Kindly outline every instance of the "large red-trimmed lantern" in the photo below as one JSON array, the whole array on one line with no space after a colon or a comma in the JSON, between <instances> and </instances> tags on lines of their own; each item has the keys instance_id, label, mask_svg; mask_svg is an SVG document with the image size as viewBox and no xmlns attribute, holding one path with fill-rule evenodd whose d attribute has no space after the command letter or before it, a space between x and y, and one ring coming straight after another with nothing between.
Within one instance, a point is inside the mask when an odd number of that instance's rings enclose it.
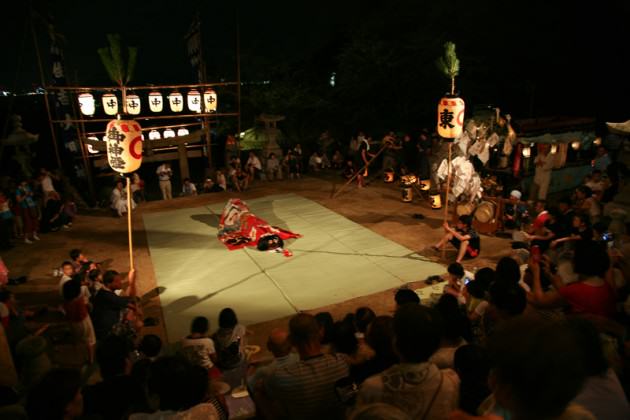
<instances>
[{"instance_id":1,"label":"large red-trimmed lantern","mask_svg":"<svg viewBox=\"0 0 630 420\"><path fill-rule=\"evenodd\" d=\"M108 162L111 168L120 173L130 173L135 171L141 166L142 160L142 136L140 124L133 120L113 120L108 123L106 131L107 150Z\"/></svg>"},{"instance_id":2,"label":"large red-trimmed lantern","mask_svg":"<svg viewBox=\"0 0 630 420\"><path fill-rule=\"evenodd\" d=\"M440 136L448 140L452 141L462 135L464 123L465 103L462 98L452 95L446 95L440 99L438 106L437 119L437 131Z\"/></svg>"}]
</instances>

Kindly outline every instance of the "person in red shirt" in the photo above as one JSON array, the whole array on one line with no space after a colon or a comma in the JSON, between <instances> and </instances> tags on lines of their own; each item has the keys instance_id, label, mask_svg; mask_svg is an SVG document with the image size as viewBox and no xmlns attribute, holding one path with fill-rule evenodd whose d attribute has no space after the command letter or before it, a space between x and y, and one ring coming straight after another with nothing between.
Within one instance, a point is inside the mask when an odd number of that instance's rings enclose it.
<instances>
[{"instance_id":1,"label":"person in red shirt","mask_svg":"<svg viewBox=\"0 0 630 420\"><path fill-rule=\"evenodd\" d=\"M530 259L529 266L533 275L533 292L529 297L530 302L536 306L551 307L566 306L571 314L588 314L611 318L615 315L615 293L613 287L605 280L606 274L610 268L610 260L605 248L594 241L579 241L576 246L573 262L575 272L579 277L578 281L565 285L560 277L549 272L548 276L551 280L555 290L544 292L541 286L541 264ZM543 258L542 270L549 271L548 260Z\"/></svg>"}]
</instances>

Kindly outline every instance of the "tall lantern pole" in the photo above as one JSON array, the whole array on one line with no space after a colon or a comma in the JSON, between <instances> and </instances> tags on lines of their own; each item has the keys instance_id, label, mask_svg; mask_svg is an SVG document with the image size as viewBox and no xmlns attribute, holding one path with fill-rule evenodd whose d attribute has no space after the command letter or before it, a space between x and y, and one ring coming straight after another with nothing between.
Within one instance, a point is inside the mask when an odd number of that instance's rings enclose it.
<instances>
[{"instance_id":1,"label":"tall lantern pole","mask_svg":"<svg viewBox=\"0 0 630 420\"><path fill-rule=\"evenodd\" d=\"M436 64L442 73L450 79L451 83L450 94L446 94L440 100L438 105L437 120L437 133L448 142L448 156L447 177L445 197L444 224L448 223L449 203L450 188L452 171L452 147L454 140L462 134L463 129L465 106L463 99L458 96L455 89L455 78L459 73L460 64L455 52L455 44L447 41L444 45L444 56L439 58ZM445 251L445 246L442 247L442 256L444 259Z\"/></svg>"},{"instance_id":2,"label":"tall lantern pole","mask_svg":"<svg viewBox=\"0 0 630 420\"><path fill-rule=\"evenodd\" d=\"M132 207L130 174L140 168L142 161L142 134L140 126L135 120L122 119L119 113L116 119L112 120L107 124L106 135L108 163L112 169L122 175L126 175L128 242L129 249L130 269L134 269L132 233ZM136 47L127 47L126 61L122 53L120 35L110 35L108 37L109 47L98 49L98 53L105 68L111 80L118 84L122 93L122 116L127 116L127 85L132 77L136 63L137 51Z\"/></svg>"}]
</instances>

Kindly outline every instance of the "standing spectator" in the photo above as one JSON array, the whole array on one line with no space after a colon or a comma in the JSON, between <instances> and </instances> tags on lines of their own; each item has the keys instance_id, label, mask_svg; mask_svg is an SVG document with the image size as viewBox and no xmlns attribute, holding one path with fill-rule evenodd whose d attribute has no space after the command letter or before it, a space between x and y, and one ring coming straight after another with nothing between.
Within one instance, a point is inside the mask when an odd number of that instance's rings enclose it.
<instances>
[{"instance_id":1,"label":"standing spectator","mask_svg":"<svg viewBox=\"0 0 630 420\"><path fill-rule=\"evenodd\" d=\"M93 322L95 331L97 338L101 339L110 334L114 326L119 323L124 317L124 310L134 303L136 294L136 274L134 269L130 269L128 276L129 278L128 296L119 296L115 292L122 289L123 278L118 272L111 270L107 271L103 276L103 286L96 294L93 299Z\"/></svg>"},{"instance_id":2,"label":"standing spectator","mask_svg":"<svg viewBox=\"0 0 630 420\"><path fill-rule=\"evenodd\" d=\"M274 180L278 180L282 179L282 175L281 170L280 163L275 154L276 153L270 153L267 160L266 165L266 176L268 181Z\"/></svg>"},{"instance_id":3,"label":"standing spectator","mask_svg":"<svg viewBox=\"0 0 630 420\"><path fill-rule=\"evenodd\" d=\"M540 200L545 200L548 192L549 185L551 181L552 170L555 163L555 155L550 154L550 145L541 145L539 152L534 161L535 165L535 172L532 191L538 194L534 197Z\"/></svg>"},{"instance_id":4,"label":"standing spectator","mask_svg":"<svg viewBox=\"0 0 630 420\"><path fill-rule=\"evenodd\" d=\"M275 413L275 418L316 419L327 419L331 420L344 418L344 407L335 392L335 383L349 375L349 368L344 356L338 355L322 354L320 344L320 329L313 315L301 313L294 316L289 323L289 335L291 342L300 355L300 361L278 369L265 381L267 395L278 407L279 412Z\"/></svg>"},{"instance_id":5,"label":"standing spectator","mask_svg":"<svg viewBox=\"0 0 630 420\"><path fill-rule=\"evenodd\" d=\"M33 193L27 181L23 180L18 187L16 191L16 199L23 225L24 231L24 242L27 244L32 244L32 241L28 238L30 237L34 240L40 240L37 234L39 228L38 223L37 204L33 196Z\"/></svg>"},{"instance_id":6,"label":"standing spectator","mask_svg":"<svg viewBox=\"0 0 630 420\"><path fill-rule=\"evenodd\" d=\"M190 178L185 178L184 181L182 191L182 196L196 196L197 194L197 189L194 183L192 182L191 182Z\"/></svg>"},{"instance_id":7,"label":"standing spectator","mask_svg":"<svg viewBox=\"0 0 630 420\"><path fill-rule=\"evenodd\" d=\"M0 249L9 249L13 247L12 243L13 231L13 224L14 216L11 210L11 204L8 198L3 191L0 190Z\"/></svg>"},{"instance_id":8,"label":"standing spectator","mask_svg":"<svg viewBox=\"0 0 630 420\"><path fill-rule=\"evenodd\" d=\"M332 157L332 168L335 169L342 169L344 164L344 157L340 150L335 150L335 151Z\"/></svg>"},{"instance_id":9,"label":"standing spectator","mask_svg":"<svg viewBox=\"0 0 630 420\"><path fill-rule=\"evenodd\" d=\"M612 162L605 147L599 146L597 149L596 156L593 162L593 169L598 170L603 172L607 170L608 167Z\"/></svg>"},{"instance_id":10,"label":"standing spectator","mask_svg":"<svg viewBox=\"0 0 630 420\"><path fill-rule=\"evenodd\" d=\"M65 199L63 207L64 214L66 218L68 226L72 226L74 220L78 214L78 211L76 203L72 194L69 194Z\"/></svg>"},{"instance_id":11,"label":"standing spectator","mask_svg":"<svg viewBox=\"0 0 630 420\"><path fill-rule=\"evenodd\" d=\"M399 158L399 154L402 147L400 139L395 135L393 131L391 131L382 139L381 146L387 146L383 154L382 168L384 172L385 171L390 169L396 171L398 166Z\"/></svg>"},{"instance_id":12,"label":"standing spectator","mask_svg":"<svg viewBox=\"0 0 630 420\"><path fill-rule=\"evenodd\" d=\"M297 159L298 165L298 174L304 173L303 172L304 156L303 151L301 147L301 144L297 143L293 150L294 155Z\"/></svg>"},{"instance_id":13,"label":"standing spectator","mask_svg":"<svg viewBox=\"0 0 630 420\"><path fill-rule=\"evenodd\" d=\"M56 192L53 182L53 178L51 173L45 168L41 168L40 171L39 179L42 188L44 200L47 200L50 192Z\"/></svg>"},{"instance_id":14,"label":"standing spectator","mask_svg":"<svg viewBox=\"0 0 630 420\"><path fill-rule=\"evenodd\" d=\"M139 176L138 172L134 172L132 176L131 186L131 190L134 201L139 202L145 201L144 194L144 182Z\"/></svg>"},{"instance_id":15,"label":"standing spectator","mask_svg":"<svg viewBox=\"0 0 630 420\"><path fill-rule=\"evenodd\" d=\"M41 227L41 232L45 233L58 231L62 226L67 229L68 228L66 215L64 211L64 206L60 196L56 191L50 191L48 194L45 206L42 214Z\"/></svg>"},{"instance_id":16,"label":"standing spectator","mask_svg":"<svg viewBox=\"0 0 630 420\"><path fill-rule=\"evenodd\" d=\"M445 419L452 410L457 409L459 398L459 380L456 373L450 369L441 370L427 359L438 349L440 341L440 325L435 311L419 305L405 305L396 312L394 319L395 346L400 357L400 363L391 367L380 374L368 378L360 388L356 406L377 402L382 402L396 406L415 419Z\"/></svg>"},{"instance_id":17,"label":"standing spectator","mask_svg":"<svg viewBox=\"0 0 630 420\"><path fill-rule=\"evenodd\" d=\"M163 199L165 200L172 199L172 191L171 180L173 173L169 163L164 163L158 167L156 173L159 179L159 184Z\"/></svg>"},{"instance_id":18,"label":"standing spectator","mask_svg":"<svg viewBox=\"0 0 630 420\"><path fill-rule=\"evenodd\" d=\"M260 160L253 151L250 151L248 157L246 164L246 169L249 175L250 182L253 182L256 178L256 176L260 174L262 170L262 164Z\"/></svg>"}]
</instances>

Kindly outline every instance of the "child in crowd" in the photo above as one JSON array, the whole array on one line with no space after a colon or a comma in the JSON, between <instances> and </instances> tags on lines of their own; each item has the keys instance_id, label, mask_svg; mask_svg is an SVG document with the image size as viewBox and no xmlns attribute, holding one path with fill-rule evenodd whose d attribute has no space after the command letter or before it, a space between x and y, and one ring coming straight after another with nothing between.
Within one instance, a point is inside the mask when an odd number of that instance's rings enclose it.
<instances>
[{"instance_id":1,"label":"child in crowd","mask_svg":"<svg viewBox=\"0 0 630 420\"><path fill-rule=\"evenodd\" d=\"M96 342L95 332L89 315L87 303L82 293L83 284L81 284L82 278L81 274L77 274L74 278L64 283L62 290L64 300L63 307L66 318L69 322L74 334L81 342L85 344L88 350L88 361L91 365L94 360L94 353Z\"/></svg>"},{"instance_id":2,"label":"child in crowd","mask_svg":"<svg viewBox=\"0 0 630 420\"><path fill-rule=\"evenodd\" d=\"M205 317L199 316L194 319L191 325L190 334L181 340L181 344L182 352L189 361L193 364L207 369L211 377L216 377L220 376L220 371L214 366L217 361L217 356L213 340L208 337L209 325L209 320Z\"/></svg>"},{"instance_id":3,"label":"child in crowd","mask_svg":"<svg viewBox=\"0 0 630 420\"><path fill-rule=\"evenodd\" d=\"M196 196L197 194L197 189L194 183L192 182L191 182L190 178L185 178L184 181L182 192L182 196Z\"/></svg>"}]
</instances>

